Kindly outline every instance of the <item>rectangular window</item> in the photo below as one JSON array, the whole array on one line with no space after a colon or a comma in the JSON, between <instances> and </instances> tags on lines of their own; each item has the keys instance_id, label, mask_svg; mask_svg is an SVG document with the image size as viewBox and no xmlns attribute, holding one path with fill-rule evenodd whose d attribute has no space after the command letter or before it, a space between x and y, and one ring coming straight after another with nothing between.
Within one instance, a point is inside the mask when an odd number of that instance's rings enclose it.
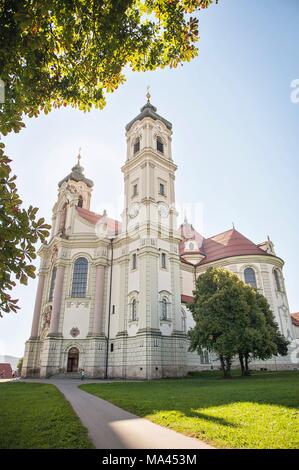
<instances>
[{"instance_id":1,"label":"rectangular window","mask_svg":"<svg viewBox=\"0 0 299 470\"><path fill-rule=\"evenodd\" d=\"M163 253L161 255L161 267L165 269L166 269L166 255L167 254Z\"/></svg>"},{"instance_id":2,"label":"rectangular window","mask_svg":"<svg viewBox=\"0 0 299 470\"><path fill-rule=\"evenodd\" d=\"M110 345L110 352L113 352L114 350L114 345L112 342Z\"/></svg>"},{"instance_id":3,"label":"rectangular window","mask_svg":"<svg viewBox=\"0 0 299 470\"><path fill-rule=\"evenodd\" d=\"M112 314L115 314L115 305L113 305L112 308Z\"/></svg>"},{"instance_id":4,"label":"rectangular window","mask_svg":"<svg viewBox=\"0 0 299 470\"><path fill-rule=\"evenodd\" d=\"M138 194L138 186L139 185L135 184L133 186L133 197L137 196Z\"/></svg>"},{"instance_id":5,"label":"rectangular window","mask_svg":"<svg viewBox=\"0 0 299 470\"><path fill-rule=\"evenodd\" d=\"M135 252L132 257L132 268L134 271L137 267L137 256Z\"/></svg>"},{"instance_id":6,"label":"rectangular window","mask_svg":"<svg viewBox=\"0 0 299 470\"><path fill-rule=\"evenodd\" d=\"M159 188L159 194L165 196L165 185L162 183L160 183Z\"/></svg>"}]
</instances>

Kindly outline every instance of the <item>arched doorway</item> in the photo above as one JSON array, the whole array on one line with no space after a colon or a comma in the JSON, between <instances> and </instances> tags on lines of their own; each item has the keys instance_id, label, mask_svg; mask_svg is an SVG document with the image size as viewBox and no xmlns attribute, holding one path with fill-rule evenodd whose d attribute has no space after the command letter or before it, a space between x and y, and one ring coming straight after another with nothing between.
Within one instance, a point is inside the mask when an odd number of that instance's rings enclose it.
<instances>
[{"instance_id":1,"label":"arched doorway","mask_svg":"<svg viewBox=\"0 0 299 470\"><path fill-rule=\"evenodd\" d=\"M76 348L74 347L69 350L68 355L67 368L67 372L78 372L79 358L79 350Z\"/></svg>"}]
</instances>

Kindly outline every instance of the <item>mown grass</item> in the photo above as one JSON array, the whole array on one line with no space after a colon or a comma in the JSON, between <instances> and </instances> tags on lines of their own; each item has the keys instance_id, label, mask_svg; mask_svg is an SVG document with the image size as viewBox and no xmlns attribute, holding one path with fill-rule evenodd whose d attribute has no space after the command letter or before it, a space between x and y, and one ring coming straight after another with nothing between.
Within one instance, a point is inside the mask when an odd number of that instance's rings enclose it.
<instances>
[{"instance_id":1,"label":"mown grass","mask_svg":"<svg viewBox=\"0 0 299 470\"><path fill-rule=\"evenodd\" d=\"M0 384L0 449L36 449L40 448L55 449L73 448L71 449L94 448L88 437L87 431L83 426L71 407L60 392L53 385L34 383L11 382Z\"/></svg>"},{"instance_id":2,"label":"mown grass","mask_svg":"<svg viewBox=\"0 0 299 470\"><path fill-rule=\"evenodd\" d=\"M115 383L99 384L84 384L81 388L139 416L144 417L158 424L205 441L222 448L299 448L299 372L263 372L255 373L249 377L235 377L230 380L224 380L217 371L210 371L196 374L191 378L176 380L169 379L149 382Z\"/></svg>"}]
</instances>

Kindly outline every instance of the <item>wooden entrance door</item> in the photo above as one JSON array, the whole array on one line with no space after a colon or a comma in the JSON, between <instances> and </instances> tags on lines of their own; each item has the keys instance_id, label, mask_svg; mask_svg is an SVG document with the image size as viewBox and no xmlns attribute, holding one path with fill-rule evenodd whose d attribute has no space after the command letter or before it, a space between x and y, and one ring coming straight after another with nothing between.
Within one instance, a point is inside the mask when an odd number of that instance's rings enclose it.
<instances>
[{"instance_id":1,"label":"wooden entrance door","mask_svg":"<svg viewBox=\"0 0 299 470\"><path fill-rule=\"evenodd\" d=\"M71 348L68 353L67 372L78 372L79 356L79 352L77 348Z\"/></svg>"}]
</instances>

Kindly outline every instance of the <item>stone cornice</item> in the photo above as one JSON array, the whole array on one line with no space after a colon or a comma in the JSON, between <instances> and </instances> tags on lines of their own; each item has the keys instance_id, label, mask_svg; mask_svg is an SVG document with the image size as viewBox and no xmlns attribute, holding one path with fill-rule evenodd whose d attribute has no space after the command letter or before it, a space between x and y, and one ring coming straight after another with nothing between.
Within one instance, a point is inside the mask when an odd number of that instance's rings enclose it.
<instances>
[{"instance_id":1,"label":"stone cornice","mask_svg":"<svg viewBox=\"0 0 299 470\"><path fill-rule=\"evenodd\" d=\"M210 262L203 265L198 264L193 266L185 263L181 261L181 269L188 271L194 271L194 267L196 267L197 272L202 272L206 271L210 267L216 267L228 265L233 264L244 264L248 263L248 264L252 263L267 264L273 265L282 268L284 265L284 261L280 258L274 255L259 255L253 254L251 255L242 255L224 258Z\"/></svg>"},{"instance_id":2,"label":"stone cornice","mask_svg":"<svg viewBox=\"0 0 299 470\"><path fill-rule=\"evenodd\" d=\"M139 166L142 162L153 163L153 158L155 163L155 167L158 164L164 168L166 168L169 170L176 171L177 165L173 163L173 161L157 153L150 147L146 147L141 150L139 154L131 159L127 160L123 166L121 167L121 171L124 173L131 171L134 167Z\"/></svg>"}]
</instances>

